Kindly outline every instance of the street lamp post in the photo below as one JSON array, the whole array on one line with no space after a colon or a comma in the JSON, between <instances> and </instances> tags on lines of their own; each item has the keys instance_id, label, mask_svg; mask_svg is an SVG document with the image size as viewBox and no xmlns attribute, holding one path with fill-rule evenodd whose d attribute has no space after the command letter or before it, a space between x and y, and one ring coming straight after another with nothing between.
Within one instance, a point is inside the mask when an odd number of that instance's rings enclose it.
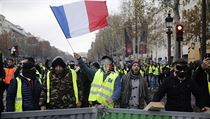
<instances>
[{"instance_id":1,"label":"street lamp post","mask_svg":"<svg viewBox=\"0 0 210 119\"><path fill-rule=\"evenodd\" d=\"M172 32L171 29L167 29L169 30L165 33L167 33L168 41L168 64L171 64L171 36Z\"/></svg>"},{"instance_id":2,"label":"street lamp post","mask_svg":"<svg viewBox=\"0 0 210 119\"><path fill-rule=\"evenodd\" d=\"M166 24L167 31L166 34L167 32L168 42L168 64L171 64L171 37L172 31L171 30L173 23L172 25L173 21L173 18L172 18L170 13L169 13L165 20Z\"/></svg>"}]
</instances>

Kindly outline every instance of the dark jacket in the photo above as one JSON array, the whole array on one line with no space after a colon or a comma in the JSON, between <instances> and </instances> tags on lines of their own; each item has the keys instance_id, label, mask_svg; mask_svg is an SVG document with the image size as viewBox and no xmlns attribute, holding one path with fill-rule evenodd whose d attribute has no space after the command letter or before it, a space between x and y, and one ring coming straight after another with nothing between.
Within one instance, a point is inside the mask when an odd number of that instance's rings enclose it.
<instances>
[{"instance_id":1,"label":"dark jacket","mask_svg":"<svg viewBox=\"0 0 210 119\"><path fill-rule=\"evenodd\" d=\"M132 78L131 80L131 71L129 72L125 75L122 77L121 82L122 80L121 87L121 91L120 106L122 108L127 108L129 103L129 100L131 96L132 87L131 82ZM146 80L140 76L140 73L138 77L139 81L139 109L143 109L145 106L145 101L148 104L151 100L151 98L148 93L148 89Z\"/></svg>"},{"instance_id":2,"label":"dark jacket","mask_svg":"<svg viewBox=\"0 0 210 119\"><path fill-rule=\"evenodd\" d=\"M154 94L153 101L158 102L166 95L166 101L165 110L170 111L176 111L191 112L193 111L191 105L191 93L195 96L196 100L196 105L201 108L204 107L203 100L201 93L198 87L193 80L190 79L190 76L188 77L184 80L181 82L174 74L169 77L169 78L165 80L159 88L157 92Z\"/></svg>"},{"instance_id":3,"label":"dark jacket","mask_svg":"<svg viewBox=\"0 0 210 119\"><path fill-rule=\"evenodd\" d=\"M3 94L6 86L5 85L4 81L3 80L5 77L5 70L3 68L3 64L1 65L0 63L0 111L1 113L4 109L3 100Z\"/></svg>"},{"instance_id":4,"label":"dark jacket","mask_svg":"<svg viewBox=\"0 0 210 119\"><path fill-rule=\"evenodd\" d=\"M83 93L82 98L82 106L80 107L89 107L89 103L88 99L90 91L91 84L91 80L89 80L86 74L82 71L81 70L81 69L77 71L77 76L80 81L81 81L82 95Z\"/></svg>"},{"instance_id":5,"label":"dark jacket","mask_svg":"<svg viewBox=\"0 0 210 119\"><path fill-rule=\"evenodd\" d=\"M207 72L200 67L202 66L199 66L195 71L192 77L193 77L193 79L199 87L201 90L202 96L203 94L204 100L205 106L206 106L210 107L210 95L208 89L208 80L210 81L210 79L208 79L207 78ZM209 75L210 77L210 72Z\"/></svg>"},{"instance_id":6,"label":"dark jacket","mask_svg":"<svg viewBox=\"0 0 210 119\"><path fill-rule=\"evenodd\" d=\"M29 83L27 79L20 75L19 76L20 80L21 78L22 84L22 99L23 103L22 107L23 111L34 110L38 110L39 108L38 104L39 100L39 98L41 90L41 85L38 80L38 79L33 80L33 88L30 88ZM17 92L17 81L16 79L12 79L8 89L7 91L6 104L6 111L15 111L15 100Z\"/></svg>"}]
</instances>

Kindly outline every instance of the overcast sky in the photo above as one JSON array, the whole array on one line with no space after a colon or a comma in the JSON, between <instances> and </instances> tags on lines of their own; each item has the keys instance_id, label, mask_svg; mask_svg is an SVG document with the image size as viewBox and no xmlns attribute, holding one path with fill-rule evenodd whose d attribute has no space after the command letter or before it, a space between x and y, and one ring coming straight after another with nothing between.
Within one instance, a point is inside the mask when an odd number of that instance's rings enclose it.
<instances>
[{"instance_id":1,"label":"overcast sky","mask_svg":"<svg viewBox=\"0 0 210 119\"><path fill-rule=\"evenodd\" d=\"M29 32L35 36L40 37L50 42L51 45L56 47L62 50L62 51L66 51L70 53L72 53L72 51L68 45L68 43L59 26L49 6L50 5L59 5L73 2L79 0L0 0L0 14L3 14L6 18L8 20L14 24L17 25L21 26L27 32ZM75 52L87 52L90 48L91 44L95 39L95 32L91 33L90 33L74 38L68 39L70 42ZM120 2L120 0L107 0L107 5L109 12L109 14L114 14L119 12Z\"/></svg>"}]
</instances>

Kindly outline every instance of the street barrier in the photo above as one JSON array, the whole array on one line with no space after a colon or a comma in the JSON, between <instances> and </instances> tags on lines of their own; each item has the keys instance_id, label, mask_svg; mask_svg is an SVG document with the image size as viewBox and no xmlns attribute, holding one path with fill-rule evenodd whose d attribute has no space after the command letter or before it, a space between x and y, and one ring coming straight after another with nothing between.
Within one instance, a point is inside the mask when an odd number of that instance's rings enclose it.
<instances>
[{"instance_id":1,"label":"street barrier","mask_svg":"<svg viewBox=\"0 0 210 119\"><path fill-rule=\"evenodd\" d=\"M132 109L107 109L107 111L105 115L99 114L97 119L210 119L210 114L205 113L189 112L184 112L166 111L148 111Z\"/></svg>"},{"instance_id":2,"label":"street barrier","mask_svg":"<svg viewBox=\"0 0 210 119\"><path fill-rule=\"evenodd\" d=\"M77 108L73 109L63 109L55 110L35 111L15 112L3 112L2 115L2 119L210 119L210 114L205 113L187 112L182 112L162 111L148 111L133 109L122 109L116 108L112 109L98 108Z\"/></svg>"},{"instance_id":3,"label":"street barrier","mask_svg":"<svg viewBox=\"0 0 210 119\"><path fill-rule=\"evenodd\" d=\"M66 109L48 110L31 111L17 112L6 112L2 113L2 119L96 119L97 117L97 109L95 108L76 108L72 109Z\"/></svg>"}]
</instances>

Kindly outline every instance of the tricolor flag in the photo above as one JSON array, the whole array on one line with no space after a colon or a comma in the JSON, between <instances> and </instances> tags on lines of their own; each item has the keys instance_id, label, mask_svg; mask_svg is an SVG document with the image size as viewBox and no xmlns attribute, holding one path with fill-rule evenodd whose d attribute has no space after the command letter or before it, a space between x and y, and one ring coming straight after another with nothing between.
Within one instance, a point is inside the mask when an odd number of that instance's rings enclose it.
<instances>
[{"instance_id":1,"label":"tricolor flag","mask_svg":"<svg viewBox=\"0 0 210 119\"><path fill-rule=\"evenodd\" d=\"M66 38L70 38L74 37L87 33L91 32L104 27L108 25L107 19L108 15L108 9L107 11L106 1L102 0L80 0L80 1L69 4L64 5L60 6L50 6Z\"/></svg>"}]
</instances>

